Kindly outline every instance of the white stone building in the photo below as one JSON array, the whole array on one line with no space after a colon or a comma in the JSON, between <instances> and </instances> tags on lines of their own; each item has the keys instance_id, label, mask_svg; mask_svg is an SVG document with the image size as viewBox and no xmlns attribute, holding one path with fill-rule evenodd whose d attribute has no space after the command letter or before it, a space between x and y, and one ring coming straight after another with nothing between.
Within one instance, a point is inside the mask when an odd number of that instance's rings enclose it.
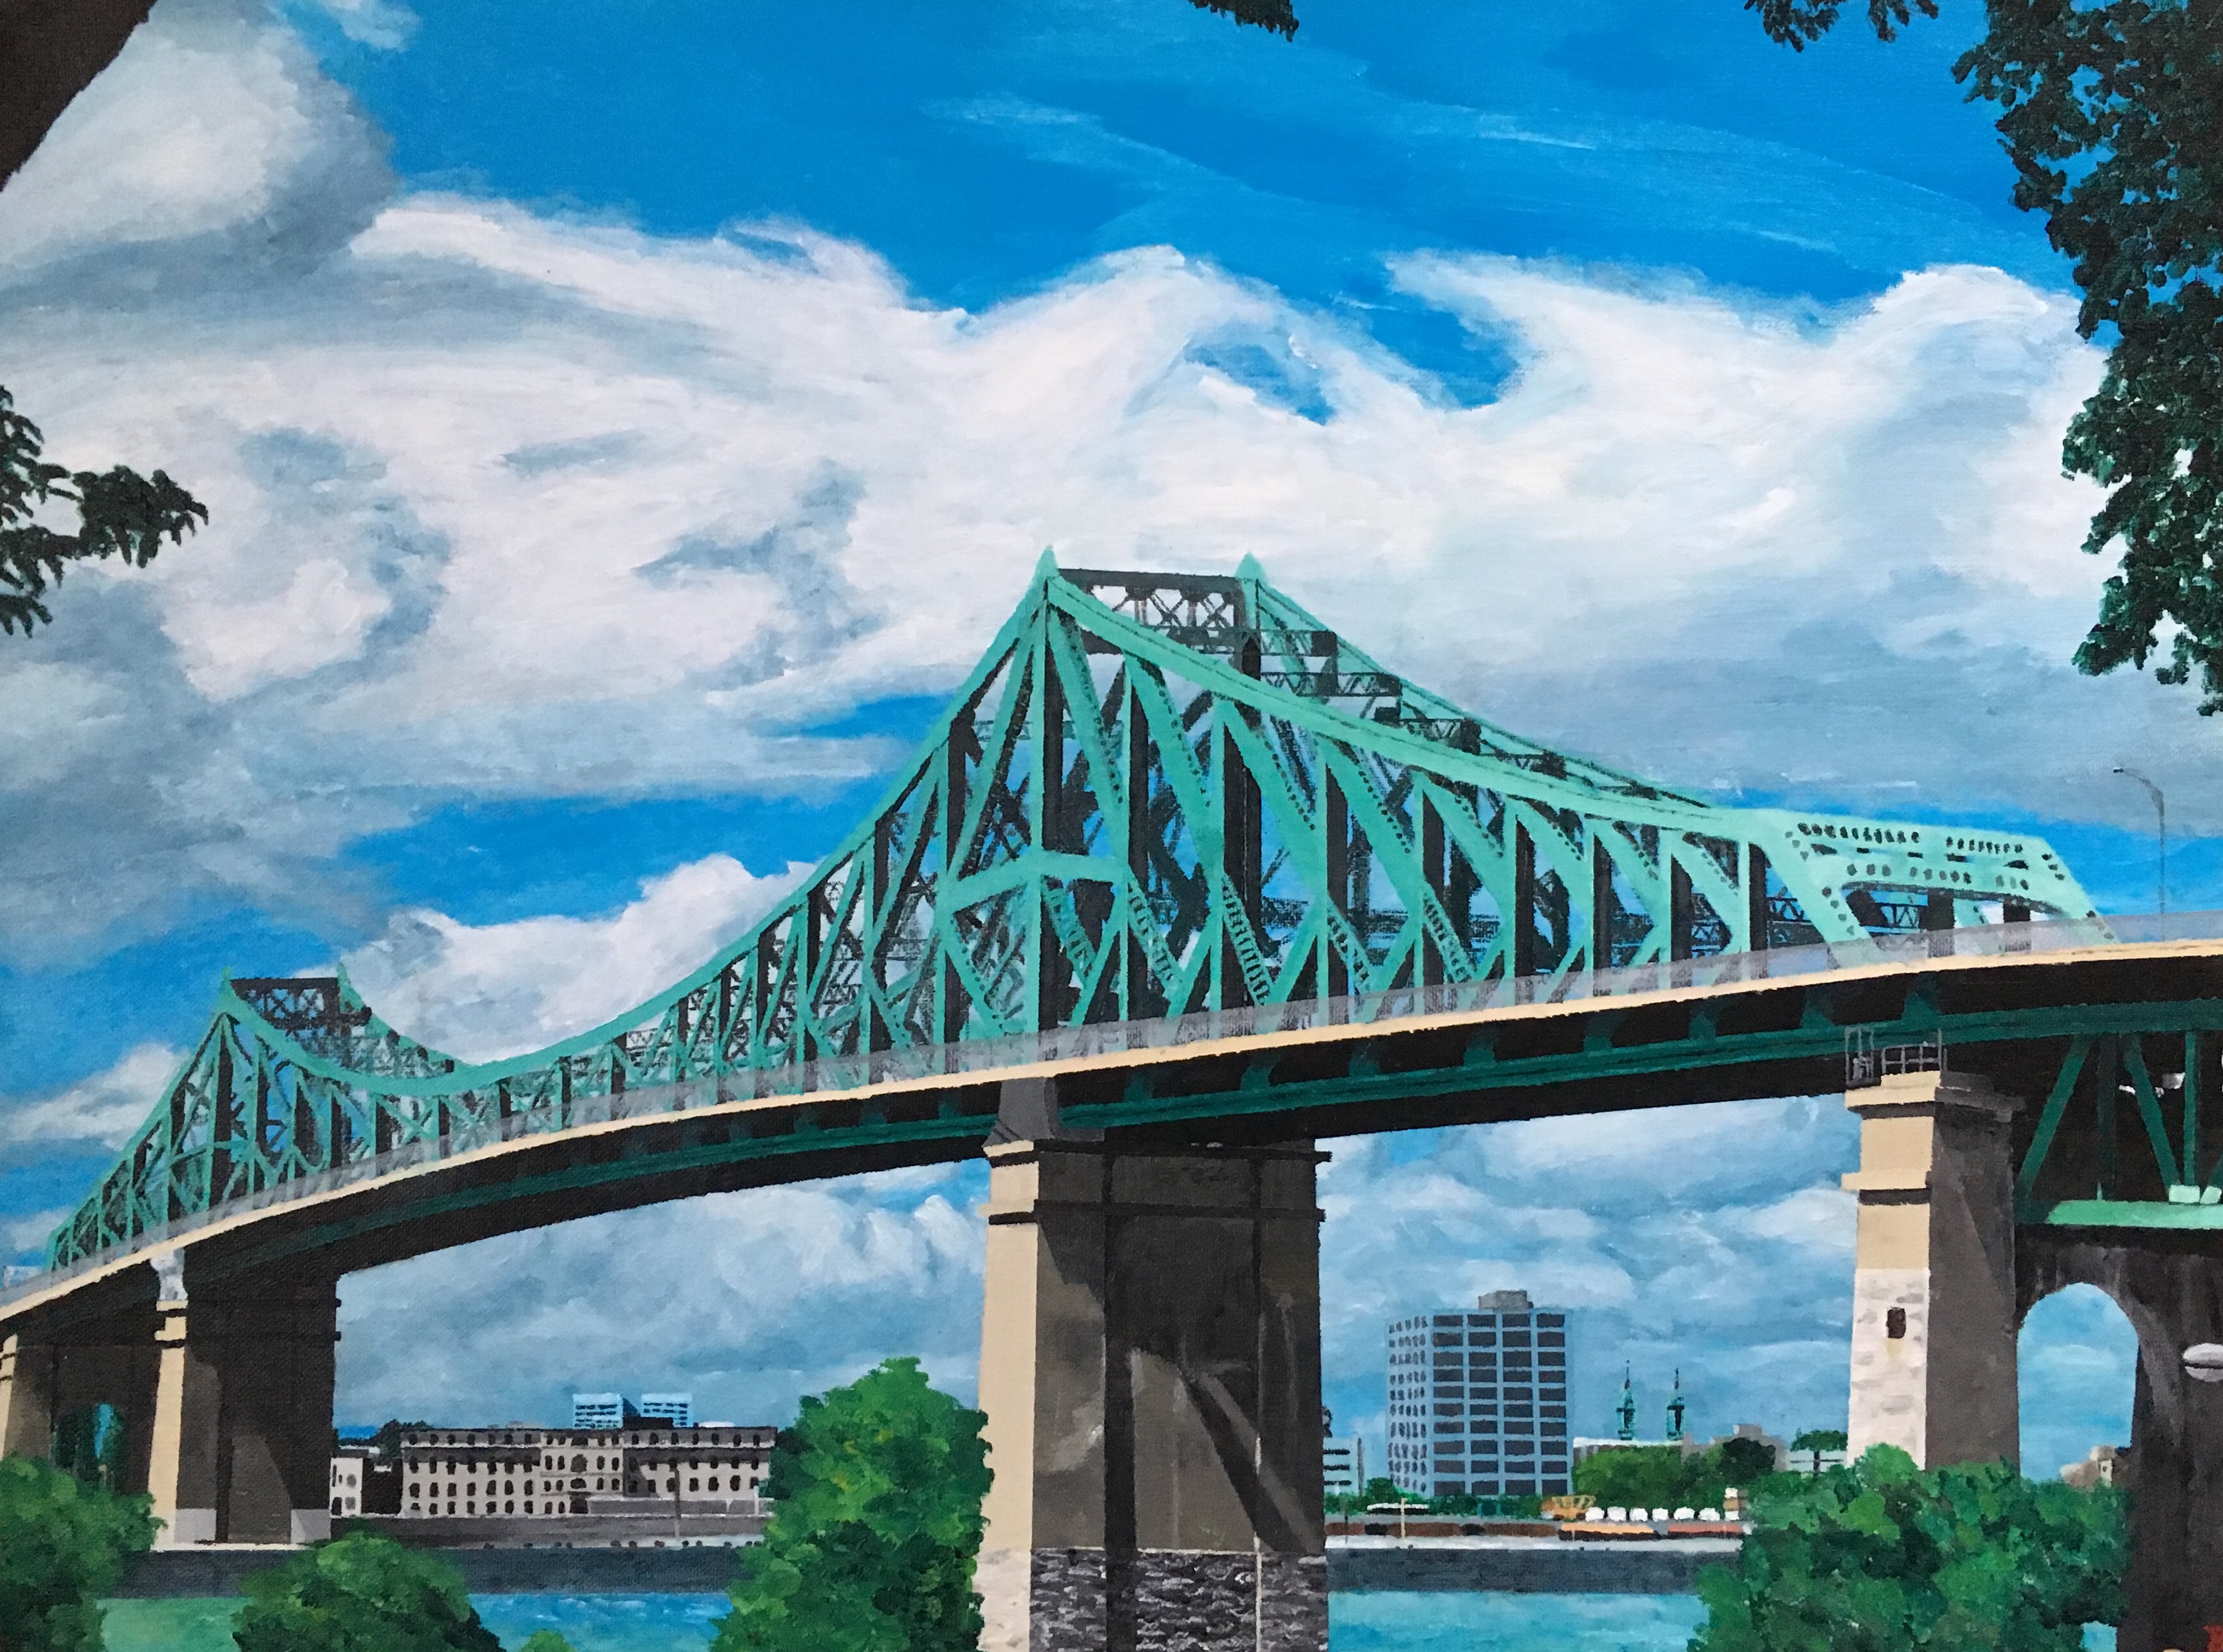
<instances>
[{"instance_id":1,"label":"white stone building","mask_svg":"<svg viewBox=\"0 0 2223 1652\"><path fill-rule=\"evenodd\" d=\"M645 1423L619 1429L554 1429L515 1423L496 1428L409 1429L401 1434L402 1515L431 1517L550 1517L602 1511L589 1505L612 1499L659 1499L688 1507L759 1499L776 1429L765 1426L712 1425L688 1428Z\"/></svg>"}]
</instances>

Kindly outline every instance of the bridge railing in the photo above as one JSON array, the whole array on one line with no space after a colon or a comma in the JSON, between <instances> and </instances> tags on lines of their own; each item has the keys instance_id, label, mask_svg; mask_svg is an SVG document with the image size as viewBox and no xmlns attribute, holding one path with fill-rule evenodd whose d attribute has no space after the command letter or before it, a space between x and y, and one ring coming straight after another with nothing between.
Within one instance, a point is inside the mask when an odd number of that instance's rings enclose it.
<instances>
[{"instance_id":1,"label":"bridge railing","mask_svg":"<svg viewBox=\"0 0 2223 1652\"><path fill-rule=\"evenodd\" d=\"M778 1069L739 1071L575 1099L561 1115L529 1112L401 1146L313 1176L294 1178L143 1232L130 1244L55 1270L11 1271L0 1291L0 1309L135 1255L156 1253L215 1224L451 1160L522 1139L740 1102L834 1095L968 1073L984 1073L1219 1041L1477 1013L1523 1005L1549 1005L1809 977L1855 969L1949 959L2041 956L2111 945L2223 939L2223 912L2199 912L2065 921L2002 924L1661 962L1615 968L1397 989L1363 995L1211 1010L1181 1016L1062 1027L999 1038L838 1057Z\"/></svg>"}]
</instances>

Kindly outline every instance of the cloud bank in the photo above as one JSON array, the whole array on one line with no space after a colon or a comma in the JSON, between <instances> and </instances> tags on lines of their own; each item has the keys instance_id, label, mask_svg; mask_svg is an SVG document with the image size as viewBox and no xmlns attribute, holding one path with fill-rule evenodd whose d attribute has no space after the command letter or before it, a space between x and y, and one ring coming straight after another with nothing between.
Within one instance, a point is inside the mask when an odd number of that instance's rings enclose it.
<instances>
[{"instance_id":1,"label":"cloud bank","mask_svg":"<svg viewBox=\"0 0 2223 1652\"><path fill-rule=\"evenodd\" d=\"M875 703L948 691L1017 598L1044 543L1073 564L1218 568L1255 552L1281 583L1395 666L1513 726L1681 783L1886 809L1931 804L2140 823L2110 763L2139 755L2192 831L2216 814L2218 766L2182 734L2185 700L2131 677L2090 683L2067 669L2100 571L2075 550L2093 493L2057 475L2058 431L2098 372L2064 298L1981 268L1933 268L1836 311L1748 301L1676 283L1448 253L1401 261L1388 273L1401 293L1504 345L1518 366L1495 400L1473 406L1360 333L1163 247L1120 252L981 314L922 305L869 250L789 224L683 241L448 195L394 192L376 133L281 25L236 0L168 0L0 198L0 310L9 383L66 462L163 465L211 506L209 529L143 574L72 575L52 631L0 661L0 810L21 849L0 874L0 940L19 958L58 958L164 924L196 897L248 903L313 927L381 924L375 901L332 872L337 851L459 797L644 797L809 789L878 770L894 755L868 732Z\"/></svg>"},{"instance_id":2,"label":"cloud bank","mask_svg":"<svg viewBox=\"0 0 2223 1652\"><path fill-rule=\"evenodd\" d=\"M801 881L809 867L797 863L778 876L756 876L730 857L717 854L645 883L640 899L604 920L546 917L479 927L466 926L437 912L415 910L396 914L379 939L345 958L350 977L387 1021L431 1046L469 1061L489 1060L532 1051L595 1027L633 1008L699 967Z\"/></svg>"}]
</instances>

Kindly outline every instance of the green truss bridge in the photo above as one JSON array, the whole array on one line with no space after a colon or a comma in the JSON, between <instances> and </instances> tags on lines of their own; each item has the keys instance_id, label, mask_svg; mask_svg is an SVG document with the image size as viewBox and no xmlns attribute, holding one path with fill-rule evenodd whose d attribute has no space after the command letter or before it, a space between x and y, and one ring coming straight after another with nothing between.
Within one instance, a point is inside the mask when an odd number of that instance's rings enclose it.
<instances>
[{"instance_id":1,"label":"green truss bridge","mask_svg":"<svg viewBox=\"0 0 2223 1652\"><path fill-rule=\"evenodd\" d=\"M1640 1132L1641 1109L1697 1101L1847 1090L1873 1134L1971 1086L1995 1099L1999 1171L1983 1196L2010 1236L2009 1304L2132 1252L2191 1255L2223 1233L2223 987L2215 918L2103 919L2053 850L2027 832L1731 807L1525 740L1407 681L1271 587L1251 562L1230 576L1061 569L1046 557L1023 600L872 813L751 931L638 1009L535 1054L463 1062L386 1025L341 977L227 979L205 1033L145 1123L51 1242L47 1268L0 1295L0 1449L31 1448L48 1418L103 1386L156 1396L120 1408L146 1423L141 1460L179 1541L300 1536L308 1468L279 1454L260 1482L221 1442L190 1492L192 1423L161 1418L161 1329L192 1303L235 1349L282 1297L315 1343L346 1272L507 1231L703 1192L981 1155L992 1161L990 1342L998 1329L997 1234L1094 1199L1109 1223L1183 1204L1224 1154L1252 1179L1193 1219L1265 1225L1282 1171L1324 1135L1573 1112L1613 1115ZM1047 1191L1073 1165L1128 1156L1187 1171L1147 1197ZM1908 1184L1892 1156L1936 1154L1943 1125L1854 1173L1864 1216L1930 1198L1935 1163ZM1282 1553L1253 1475L1242 1548ZM330 1418L329 1344L320 1368L287 1390ZM68 1347L141 1348L78 1363L106 1375L71 1386ZM1261 1388L1233 1405L1253 1437L1265 1426ZM23 1360L53 1354L35 1404Z\"/></svg>"}]
</instances>

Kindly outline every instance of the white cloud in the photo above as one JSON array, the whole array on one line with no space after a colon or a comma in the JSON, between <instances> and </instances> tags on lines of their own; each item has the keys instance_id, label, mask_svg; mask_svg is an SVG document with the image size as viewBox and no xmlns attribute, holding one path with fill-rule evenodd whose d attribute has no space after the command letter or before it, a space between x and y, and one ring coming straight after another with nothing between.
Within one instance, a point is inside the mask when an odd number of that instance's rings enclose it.
<instances>
[{"instance_id":1,"label":"white cloud","mask_svg":"<svg viewBox=\"0 0 2223 1652\"><path fill-rule=\"evenodd\" d=\"M406 46L421 20L411 8L394 0L312 0L317 8L330 16L348 38L359 43L391 50Z\"/></svg>"},{"instance_id":2,"label":"white cloud","mask_svg":"<svg viewBox=\"0 0 2223 1652\"><path fill-rule=\"evenodd\" d=\"M692 971L800 883L809 867L797 862L778 875L755 876L732 857L720 853L643 883L640 898L604 920L544 917L480 927L467 926L436 911L412 910L395 915L381 938L345 958L350 977L387 1021L436 1047L469 1060L486 1060L538 1048L614 1017Z\"/></svg>"},{"instance_id":3,"label":"white cloud","mask_svg":"<svg viewBox=\"0 0 2223 1652\"><path fill-rule=\"evenodd\" d=\"M337 1415L359 1423L421 1416L459 1422L564 1417L572 1391L692 1389L699 1412L746 1422L788 1422L798 1397L849 1379L893 1353L918 1354L935 1385L969 1399L977 1384L983 1238L974 1208L986 1189L979 1167L899 1172L709 1197L505 1238L350 1277L343 1282Z\"/></svg>"},{"instance_id":4,"label":"white cloud","mask_svg":"<svg viewBox=\"0 0 2223 1652\"><path fill-rule=\"evenodd\" d=\"M237 256L258 240L266 256L301 235L304 212L320 217L358 212L390 185L377 155L381 146L341 91L323 77L299 39L250 0L162 0L116 60L73 100L0 197L0 276L33 272L90 254L123 253L142 261L154 246L227 235L226 256ZM382 0L352 0L356 12L385 11ZM142 280L158 270L142 261Z\"/></svg>"},{"instance_id":5,"label":"white cloud","mask_svg":"<svg viewBox=\"0 0 2223 1652\"><path fill-rule=\"evenodd\" d=\"M51 1095L0 1108L0 1163L29 1150L43 1151L64 1146L111 1149L119 1148L145 1119L185 1058L183 1051L148 1041L133 1047L108 1069Z\"/></svg>"},{"instance_id":6,"label":"white cloud","mask_svg":"<svg viewBox=\"0 0 2223 1652\"><path fill-rule=\"evenodd\" d=\"M1515 1287L1570 1314L1570 1425L1575 1433L1605 1433L1625 1362L1633 1368L1648 1429L1679 1370L1694 1429L1710 1435L1750 1419L1779 1429L1831 1425L1844 1414L1851 1279L1851 1211L1836 1178L1856 1159L1856 1124L1835 1099L1667 1108L1597 1118L1542 1121L1337 1140L1323 1178L1323 1363L1338 1428L1380 1435L1385 1325L1392 1317L1468 1303L1483 1291Z\"/></svg>"},{"instance_id":7,"label":"white cloud","mask_svg":"<svg viewBox=\"0 0 2223 1652\"><path fill-rule=\"evenodd\" d=\"M0 1256L14 1259L42 1257L46 1241L71 1212L66 1209L59 1208L0 1220Z\"/></svg>"}]
</instances>

